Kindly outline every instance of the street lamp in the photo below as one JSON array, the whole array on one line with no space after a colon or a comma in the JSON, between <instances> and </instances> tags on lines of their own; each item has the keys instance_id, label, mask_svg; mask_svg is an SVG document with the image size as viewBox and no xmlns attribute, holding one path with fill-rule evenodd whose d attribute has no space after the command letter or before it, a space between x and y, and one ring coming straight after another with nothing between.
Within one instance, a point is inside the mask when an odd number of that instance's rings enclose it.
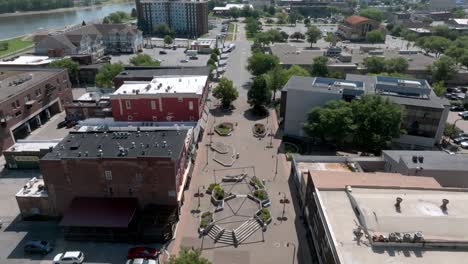
<instances>
[{"instance_id":1,"label":"street lamp","mask_svg":"<svg viewBox=\"0 0 468 264\"><path fill-rule=\"evenodd\" d=\"M296 245L294 243L290 242L286 244L287 246L288 247L293 246L293 259L292 264L296 263L295 262L296 249Z\"/></svg>"},{"instance_id":2,"label":"street lamp","mask_svg":"<svg viewBox=\"0 0 468 264\"><path fill-rule=\"evenodd\" d=\"M201 203L200 198L205 196L204 195L203 193L200 193L200 186L198 186L197 193L194 194L194 196L198 198L198 207L196 208L200 208L200 201ZM203 184L202 189L205 189L205 187Z\"/></svg>"},{"instance_id":3,"label":"street lamp","mask_svg":"<svg viewBox=\"0 0 468 264\"><path fill-rule=\"evenodd\" d=\"M280 203L284 204L283 205L282 215L280 219L282 220L280 221L284 221L288 219L284 217L285 213L285 205L290 202L289 201L286 197L286 194L283 192L279 192L278 195L284 194L283 195L283 199L280 199Z\"/></svg>"}]
</instances>

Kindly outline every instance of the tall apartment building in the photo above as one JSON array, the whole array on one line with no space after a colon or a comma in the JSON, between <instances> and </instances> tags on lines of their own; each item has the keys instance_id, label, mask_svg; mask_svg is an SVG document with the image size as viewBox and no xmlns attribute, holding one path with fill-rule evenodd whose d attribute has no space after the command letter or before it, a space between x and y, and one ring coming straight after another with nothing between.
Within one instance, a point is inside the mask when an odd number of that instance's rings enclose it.
<instances>
[{"instance_id":1,"label":"tall apartment building","mask_svg":"<svg viewBox=\"0 0 468 264\"><path fill-rule=\"evenodd\" d=\"M177 35L192 37L200 36L208 32L208 7L207 2L198 0L191 1L189 0L177 0L173 1L163 0L136 0L136 4L138 16L138 25L143 32L149 34L153 33L156 26L160 24L166 24L175 31Z\"/></svg>"}]
</instances>

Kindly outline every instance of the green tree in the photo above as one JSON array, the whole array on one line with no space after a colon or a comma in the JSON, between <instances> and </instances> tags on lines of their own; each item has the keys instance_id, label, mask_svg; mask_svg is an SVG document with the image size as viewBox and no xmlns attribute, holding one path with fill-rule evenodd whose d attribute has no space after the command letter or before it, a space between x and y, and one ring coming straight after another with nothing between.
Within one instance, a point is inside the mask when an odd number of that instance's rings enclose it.
<instances>
[{"instance_id":1,"label":"green tree","mask_svg":"<svg viewBox=\"0 0 468 264\"><path fill-rule=\"evenodd\" d=\"M311 22L309 18L305 18L303 22L305 25L306 26L308 27L309 26Z\"/></svg>"},{"instance_id":2,"label":"green tree","mask_svg":"<svg viewBox=\"0 0 468 264\"><path fill-rule=\"evenodd\" d=\"M213 89L213 96L221 101L224 108L229 108L232 102L238 98L238 92L236 88L234 86L232 81L227 79L223 77L220 81L218 85Z\"/></svg>"},{"instance_id":3,"label":"green tree","mask_svg":"<svg viewBox=\"0 0 468 264\"><path fill-rule=\"evenodd\" d=\"M154 28L154 34L159 37L163 37L167 35L172 36L174 36L175 33L174 32L167 24L163 23L161 24L157 24Z\"/></svg>"},{"instance_id":4,"label":"green tree","mask_svg":"<svg viewBox=\"0 0 468 264\"><path fill-rule=\"evenodd\" d=\"M268 11L266 11L270 14L268 15L274 16L276 12L275 6L274 5L270 5L269 7L268 5Z\"/></svg>"},{"instance_id":5,"label":"green tree","mask_svg":"<svg viewBox=\"0 0 468 264\"><path fill-rule=\"evenodd\" d=\"M361 10L358 15L365 17L381 22L383 21L385 16L384 16L383 12L378 9L374 8L366 8Z\"/></svg>"},{"instance_id":6,"label":"green tree","mask_svg":"<svg viewBox=\"0 0 468 264\"><path fill-rule=\"evenodd\" d=\"M209 261L201 256L201 252L198 250L189 249L185 248L182 248L177 257L171 256L170 261L169 259L169 264L212 264Z\"/></svg>"},{"instance_id":7,"label":"green tree","mask_svg":"<svg viewBox=\"0 0 468 264\"><path fill-rule=\"evenodd\" d=\"M432 66L430 66L430 69L432 73L433 81L437 82L440 81L445 81L449 80L454 77L457 72L457 69L455 61L451 58L447 56L444 55L440 57L440 58L433 62Z\"/></svg>"},{"instance_id":8,"label":"green tree","mask_svg":"<svg viewBox=\"0 0 468 264\"><path fill-rule=\"evenodd\" d=\"M277 24L287 24L288 18L288 17L285 13L281 12L280 12L276 14L277 22Z\"/></svg>"},{"instance_id":9,"label":"green tree","mask_svg":"<svg viewBox=\"0 0 468 264\"><path fill-rule=\"evenodd\" d=\"M300 32L295 32L289 36L291 37L289 38L296 39L297 42L299 39L303 40L305 39L305 35Z\"/></svg>"},{"instance_id":10,"label":"green tree","mask_svg":"<svg viewBox=\"0 0 468 264\"><path fill-rule=\"evenodd\" d=\"M402 57L398 57L396 58L392 58L385 60L385 71L391 73L404 73L408 70L409 64L406 58Z\"/></svg>"},{"instance_id":11,"label":"green tree","mask_svg":"<svg viewBox=\"0 0 468 264\"><path fill-rule=\"evenodd\" d=\"M385 42L385 35L383 31L379 30L372 30L366 34L366 39L369 43L373 44L377 43L381 43Z\"/></svg>"},{"instance_id":12,"label":"green tree","mask_svg":"<svg viewBox=\"0 0 468 264\"><path fill-rule=\"evenodd\" d=\"M218 56L222 54L221 53L219 49L218 48L214 48L212 51L212 53Z\"/></svg>"},{"instance_id":13,"label":"green tree","mask_svg":"<svg viewBox=\"0 0 468 264\"><path fill-rule=\"evenodd\" d=\"M468 68L468 51L466 51L459 59L460 64Z\"/></svg>"},{"instance_id":14,"label":"green tree","mask_svg":"<svg viewBox=\"0 0 468 264\"><path fill-rule=\"evenodd\" d=\"M253 82L252 86L248 92L247 96L248 98L248 102L254 109L257 113L264 111L265 107L270 101L272 96L272 92L268 87L268 85L266 79L263 75L260 75L255 78Z\"/></svg>"},{"instance_id":15,"label":"green tree","mask_svg":"<svg viewBox=\"0 0 468 264\"><path fill-rule=\"evenodd\" d=\"M115 63L113 64L107 64L102 67L99 70L96 76L96 86L99 87L104 87L109 88L113 86L113 78L121 72L124 70L123 65L120 63Z\"/></svg>"},{"instance_id":16,"label":"green tree","mask_svg":"<svg viewBox=\"0 0 468 264\"><path fill-rule=\"evenodd\" d=\"M431 29L433 35L443 37L448 39L453 40L457 39L458 35L458 33L454 30L450 29L447 25L439 25L432 27L432 31Z\"/></svg>"},{"instance_id":17,"label":"green tree","mask_svg":"<svg viewBox=\"0 0 468 264\"><path fill-rule=\"evenodd\" d=\"M337 38L335 34L330 32L327 32L325 37L324 40L328 42L333 46L336 46L337 40Z\"/></svg>"},{"instance_id":18,"label":"green tree","mask_svg":"<svg viewBox=\"0 0 468 264\"><path fill-rule=\"evenodd\" d=\"M431 37L427 37L419 38L415 43L427 52L430 52L435 53L436 57L437 57L445 51L451 44L450 40L446 38L438 36L429 36Z\"/></svg>"},{"instance_id":19,"label":"green tree","mask_svg":"<svg viewBox=\"0 0 468 264\"><path fill-rule=\"evenodd\" d=\"M165 46L168 45L172 44L174 42L173 38L169 35L166 35L164 38L164 44Z\"/></svg>"},{"instance_id":20,"label":"green tree","mask_svg":"<svg viewBox=\"0 0 468 264\"><path fill-rule=\"evenodd\" d=\"M234 7L233 7L229 9L229 16L232 17L234 20L238 20L236 19L240 16L240 12L238 8Z\"/></svg>"},{"instance_id":21,"label":"green tree","mask_svg":"<svg viewBox=\"0 0 468 264\"><path fill-rule=\"evenodd\" d=\"M312 47L312 45L318 41L322 36L322 31L321 33L320 29L313 25L309 27L305 35L307 36L307 40L311 45L311 49Z\"/></svg>"},{"instance_id":22,"label":"green tree","mask_svg":"<svg viewBox=\"0 0 468 264\"><path fill-rule=\"evenodd\" d=\"M465 18L466 16L466 14L463 8L460 8L456 7L458 8L453 8L451 11L453 17L456 18Z\"/></svg>"},{"instance_id":23,"label":"green tree","mask_svg":"<svg viewBox=\"0 0 468 264\"><path fill-rule=\"evenodd\" d=\"M137 66L160 66L160 62L151 58L152 57L147 54L138 54L130 59L129 62L134 65Z\"/></svg>"},{"instance_id":24,"label":"green tree","mask_svg":"<svg viewBox=\"0 0 468 264\"><path fill-rule=\"evenodd\" d=\"M136 18L137 16L137 12L136 8L132 8L131 12L131 16L132 18Z\"/></svg>"},{"instance_id":25,"label":"green tree","mask_svg":"<svg viewBox=\"0 0 468 264\"><path fill-rule=\"evenodd\" d=\"M444 82L445 81L439 81L434 83L433 83L432 87L434 92L437 96L441 97L445 94L446 90L446 88Z\"/></svg>"},{"instance_id":26,"label":"green tree","mask_svg":"<svg viewBox=\"0 0 468 264\"><path fill-rule=\"evenodd\" d=\"M266 73L266 78L269 89L272 91L273 95L273 101L277 100L276 99L276 93L286 82L286 73L284 69L280 66L278 65Z\"/></svg>"},{"instance_id":27,"label":"green tree","mask_svg":"<svg viewBox=\"0 0 468 264\"><path fill-rule=\"evenodd\" d=\"M78 81L78 75L79 63L76 62L68 58L57 60L56 60L52 62L48 65L48 67L53 68L63 68L67 69L70 80L71 80L75 83L79 82Z\"/></svg>"},{"instance_id":28,"label":"green tree","mask_svg":"<svg viewBox=\"0 0 468 264\"><path fill-rule=\"evenodd\" d=\"M108 17L104 17L103 22L103 24L110 24L111 22L109 18Z\"/></svg>"},{"instance_id":29,"label":"green tree","mask_svg":"<svg viewBox=\"0 0 468 264\"><path fill-rule=\"evenodd\" d=\"M339 143L343 143L346 138L354 131L353 116L351 104L343 100L331 100L323 107L314 107L308 114L307 120L304 126L304 130L307 135L312 138L319 138L323 141L333 141Z\"/></svg>"},{"instance_id":30,"label":"green tree","mask_svg":"<svg viewBox=\"0 0 468 264\"><path fill-rule=\"evenodd\" d=\"M210 56L210 59L216 62L220 61L219 60L219 57L215 54L213 52Z\"/></svg>"},{"instance_id":31,"label":"green tree","mask_svg":"<svg viewBox=\"0 0 468 264\"><path fill-rule=\"evenodd\" d=\"M284 74L285 74L284 78L284 82L283 86L292 76L296 76L309 77L310 75L310 73L304 68L300 66L296 65L292 65L289 69L286 70Z\"/></svg>"},{"instance_id":32,"label":"green tree","mask_svg":"<svg viewBox=\"0 0 468 264\"><path fill-rule=\"evenodd\" d=\"M247 68L253 75L258 76L263 74L269 71L278 65L279 65L279 58L273 55L261 53L254 53L248 60L248 64Z\"/></svg>"},{"instance_id":33,"label":"green tree","mask_svg":"<svg viewBox=\"0 0 468 264\"><path fill-rule=\"evenodd\" d=\"M328 65L327 67L328 62L328 58L324 56L322 56L314 58L312 65L312 71L311 69L312 76L327 77L328 75Z\"/></svg>"},{"instance_id":34,"label":"green tree","mask_svg":"<svg viewBox=\"0 0 468 264\"><path fill-rule=\"evenodd\" d=\"M381 73L385 71L385 59L384 57L373 56L364 58L363 63L369 73Z\"/></svg>"}]
</instances>

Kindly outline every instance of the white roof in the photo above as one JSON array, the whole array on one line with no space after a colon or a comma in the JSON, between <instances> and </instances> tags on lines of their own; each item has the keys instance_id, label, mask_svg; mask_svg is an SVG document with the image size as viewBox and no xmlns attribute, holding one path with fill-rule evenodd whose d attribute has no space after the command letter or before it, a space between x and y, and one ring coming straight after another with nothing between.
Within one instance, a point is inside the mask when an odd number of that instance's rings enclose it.
<instances>
[{"instance_id":1,"label":"white roof","mask_svg":"<svg viewBox=\"0 0 468 264\"><path fill-rule=\"evenodd\" d=\"M232 8L236 8L241 9L245 7L243 6L248 6L253 9L253 6L249 4L226 4L226 6L222 7L214 7L213 11L227 11L231 9Z\"/></svg>"},{"instance_id":2,"label":"white roof","mask_svg":"<svg viewBox=\"0 0 468 264\"><path fill-rule=\"evenodd\" d=\"M427 29L423 28L408 28L409 30L419 33L430 33L431 31Z\"/></svg>"},{"instance_id":3,"label":"white roof","mask_svg":"<svg viewBox=\"0 0 468 264\"><path fill-rule=\"evenodd\" d=\"M111 95L140 94L144 94L148 95L153 94L173 94L177 93L190 94L196 94L201 95L207 81L208 77L199 75L201 76L175 76L167 77L163 76L154 78L151 82L131 82L133 81L126 82Z\"/></svg>"},{"instance_id":4,"label":"white roof","mask_svg":"<svg viewBox=\"0 0 468 264\"><path fill-rule=\"evenodd\" d=\"M410 189L359 187L351 187L351 192L333 189L321 189L318 193L320 201L336 251L341 263L358 263L362 264L379 263L429 264L448 263L460 263L460 259L468 259L468 252L464 250L453 250L451 246L454 241L464 244L468 243L468 226L464 223L468 222L468 192L464 190L437 189L433 190L425 189ZM421 232L426 241L438 241L442 246L426 250L423 245L411 242L395 244L388 242L372 243L372 237L382 235L388 238L390 233L408 233L412 236L417 232ZM353 232L357 227L357 223L369 232L369 238L362 236L359 244ZM395 209L396 197L402 197L400 213ZM442 199L448 199L447 211L441 210Z\"/></svg>"},{"instance_id":5,"label":"white roof","mask_svg":"<svg viewBox=\"0 0 468 264\"><path fill-rule=\"evenodd\" d=\"M456 24L461 25L468 25L468 19L452 19L454 20Z\"/></svg>"},{"instance_id":6,"label":"white roof","mask_svg":"<svg viewBox=\"0 0 468 264\"><path fill-rule=\"evenodd\" d=\"M50 140L18 140L14 145L7 149L7 151L17 152L28 151L38 151L42 149L49 149L50 147L54 147L62 140L60 139L54 139Z\"/></svg>"},{"instance_id":7,"label":"white roof","mask_svg":"<svg viewBox=\"0 0 468 264\"><path fill-rule=\"evenodd\" d=\"M48 64L56 59L48 57L49 56L19 56L19 57L11 61L0 61L0 65L41 65Z\"/></svg>"},{"instance_id":8,"label":"white roof","mask_svg":"<svg viewBox=\"0 0 468 264\"><path fill-rule=\"evenodd\" d=\"M93 101L93 102L97 101L101 98L101 94L97 92L87 92L80 96L76 101L80 101L82 102L89 101Z\"/></svg>"}]
</instances>

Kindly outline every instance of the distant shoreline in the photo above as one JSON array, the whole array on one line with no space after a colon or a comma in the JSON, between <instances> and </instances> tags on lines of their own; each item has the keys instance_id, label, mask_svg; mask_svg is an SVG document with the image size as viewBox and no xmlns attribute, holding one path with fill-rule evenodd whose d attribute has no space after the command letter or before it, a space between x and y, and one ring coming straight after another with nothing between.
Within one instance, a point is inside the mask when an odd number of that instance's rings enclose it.
<instances>
[{"instance_id":1,"label":"distant shoreline","mask_svg":"<svg viewBox=\"0 0 468 264\"><path fill-rule=\"evenodd\" d=\"M97 5L89 6L81 6L77 7L61 8L48 10L36 11L30 11L22 12L8 13L0 14L0 18L15 17L21 16L38 15L42 14L59 13L69 12L83 10L91 9L96 8L100 8L106 5L115 4L119 4L116 2L110 1L105 3ZM127 1L121 3L129 3L133 2L129 0Z\"/></svg>"}]
</instances>

